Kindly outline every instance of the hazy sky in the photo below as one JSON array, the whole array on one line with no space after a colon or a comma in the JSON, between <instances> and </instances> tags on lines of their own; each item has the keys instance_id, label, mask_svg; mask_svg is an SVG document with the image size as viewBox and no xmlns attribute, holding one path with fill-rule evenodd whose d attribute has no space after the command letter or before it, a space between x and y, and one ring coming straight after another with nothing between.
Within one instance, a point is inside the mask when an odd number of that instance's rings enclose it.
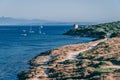
<instances>
[{"instance_id":1,"label":"hazy sky","mask_svg":"<svg viewBox=\"0 0 120 80\"><path fill-rule=\"evenodd\" d=\"M0 0L0 16L4 16L18 18L37 19L51 20L64 21L86 21L93 22L100 21L113 21L120 20L120 0Z\"/></svg>"}]
</instances>

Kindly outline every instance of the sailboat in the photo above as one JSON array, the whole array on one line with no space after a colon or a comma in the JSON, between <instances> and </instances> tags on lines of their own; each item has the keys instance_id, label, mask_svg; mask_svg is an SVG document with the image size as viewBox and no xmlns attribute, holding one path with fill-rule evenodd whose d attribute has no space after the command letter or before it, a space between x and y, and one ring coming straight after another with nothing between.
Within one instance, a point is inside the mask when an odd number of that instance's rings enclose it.
<instances>
[{"instance_id":1,"label":"sailboat","mask_svg":"<svg viewBox=\"0 0 120 80\"><path fill-rule=\"evenodd\" d=\"M40 26L39 29L39 34L47 34L43 32L42 31L43 26Z\"/></svg>"},{"instance_id":2,"label":"sailboat","mask_svg":"<svg viewBox=\"0 0 120 80\"><path fill-rule=\"evenodd\" d=\"M25 33L23 34L20 35L22 36L27 36L27 34Z\"/></svg>"},{"instance_id":3,"label":"sailboat","mask_svg":"<svg viewBox=\"0 0 120 80\"><path fill-rule=\"evenodd\" d=\"M21 36L27 36L26 30L24 29L23 28Z\"/></svg>"},{"instance_id":4,"label":"sailboat","mask_svg":"<svg viewBox=\"0 0 120 80\"><path fill-rule=\"evenodd\" d=\"M34 33L36 32L32 30L32 27L30 27L30 29L29 33Z\"/></svg>"},{"instance_id":5,"label":"sailboat","mask_svg":"<svg viewBox=\"0 0 120 80\"><path fill-rule=\"evenodd\" d=\"M42 31L43 26L40 26L39 28L39 32L41 35Z\"/></svg>"},{"instance_id":6,"label":"sailboat","mask_svg":"<svg viewBox=\"0 0 120 80\"><path fill-rule=\"evenodd\" d=\"M24 29L21 31L26 32L26 30Z\"/></svg>"}]
</instances>

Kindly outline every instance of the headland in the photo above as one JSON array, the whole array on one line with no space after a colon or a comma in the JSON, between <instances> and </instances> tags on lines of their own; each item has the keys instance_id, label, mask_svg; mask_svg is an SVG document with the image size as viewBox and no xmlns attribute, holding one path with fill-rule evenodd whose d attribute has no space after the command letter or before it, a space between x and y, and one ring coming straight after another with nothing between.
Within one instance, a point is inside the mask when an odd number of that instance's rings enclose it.
<instances>
[{"instance_id":1,"label":"headland","mask_svg":"<svg viewBox=\"0 0 120 80\"><path fill-rule=\"evenodd\" d=\"M77 35L82 36L82 34L83 34L88 37L95 37L99 39L88 43L80 44L76 44L63 46L59 48L46 51L41 53L34 58L29 62L30 66L30 69L22 71L22 72L18 74L19 80L98 80L103 79L104 76L108 76L104 78L107 80L111 79L112 80L114 75L118 75L120 74L116 74L120 72L120 38L119 36L120 22L118 21L119 22L107 23L96 25L88 26L72 30L69 31L64 34L69 35ZM109 33L111 37L107 38L107 36ZM106 34L101 34L101 33L105 33Z\"/></svg>"}]
</instances>

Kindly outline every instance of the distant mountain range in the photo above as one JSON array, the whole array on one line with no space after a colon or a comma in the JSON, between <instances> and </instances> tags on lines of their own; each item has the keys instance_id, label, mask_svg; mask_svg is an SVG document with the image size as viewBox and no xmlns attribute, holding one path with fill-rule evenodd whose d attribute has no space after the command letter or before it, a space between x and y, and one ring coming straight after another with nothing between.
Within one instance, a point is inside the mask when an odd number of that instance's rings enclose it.
<instances>
[{"instance_id":1,"label":"distant mountain range","mask_svg":"<svg viewBox=\"0 0 120 80\"><path fill-rule=\"evenodd\" d=\"M50 21L46 20L34 19L28 20L30 19L20 19L9 17L0 17L0 25L39 25L43 24L41 25L46 24L50 24L48 25L55 24L76 24L74 23L78 24L85 25L91 24L95 24L92 22L66 22L62 21L64 22L58 21Z\"/></svg>"}]
</instances>

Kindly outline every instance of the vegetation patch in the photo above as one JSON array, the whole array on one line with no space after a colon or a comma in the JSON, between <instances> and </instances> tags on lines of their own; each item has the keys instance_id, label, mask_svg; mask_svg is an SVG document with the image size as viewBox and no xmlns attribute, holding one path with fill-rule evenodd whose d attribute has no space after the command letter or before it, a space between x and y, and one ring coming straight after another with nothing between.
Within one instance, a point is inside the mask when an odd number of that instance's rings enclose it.
<instances>
[{"instance_id":1,"label":"vegetation patch","mask_svg":"<svg viewBox=\"0 0 120 80\"><path fill-rule=\"evenodd\" d=\"M65 62L61 62L64 64L71 64L76 63L76 60L70 59L68 60L63 61Z\"/></svg>"},{"instance_id":2,"label":"vegetation patch","mask_svg":"<svg viewBox=\"0 0 120 80\"><path fill-rule=\"evenodd\" d=\"M120 69L116 69L118 70L115 70L115 72L120 72Z\"/></svg>"},{"instance_id":3,"label":"vegetation patch","mask_svg":"<svg viewBox=\"0 0 120 80\"><path fill-rule=\"evenodd\" d=\"M117 69L113 68L98 68L94 71L98 73L111 72L113 72Z\"/></svg>"},{"instance_id":4,"label":"vegetation patch","mask_svg":"<svg viewBox=\"0 0 120 80\"><path fill-rule=\"evenodd\" d=\"M86 51L85 52L81 52L78 56L85 56L89 53Z\"/></svg>"},{"instance_id":5,"label":"vegetation patch","mask_svg":"<svg viewBox=\"0 0 120 80\"><path fill-rule=\"evenodd\" d=\"M111 37L115 37L119 36L120 38L120 21L115 22L107 23L95 25L90 25L82 27L80 27L76 30L77 29L72 29L65 33L63 34L68 35L78 35L82 37L94 37L100 39L106 38L107 36L107 34L112 34Z\"/></svg>"},{"instance_id":6,"label":"vegetation patch","mask_svg":"<svg viewBox=\"0 0 120 80\"><path fill-rule=\"evenodd\" d=\"M113 64L111 62L107 61L99 61L101 62L98 64L103 65L111 66Z\"/></svg>"},{"instance_id":7,"label":"vegetation patch","mask_svg":"<svg viewBox=\"0 0 120 80\"><path fill-rule=\"evenodd\" d=\"M97 45L106 45L108 43L105 41L101 42Z\"/></svg>"},{"instance_id":8,"label":"vegetation patch","mask_svg":"<svg viewBox=\"0 0 120 80\"><path fill-rule=\"evenodd\" d=\"M113 37L120 37L120 31L118 31L113 33L112 33L110 37L112 38Z\"/></svg>"}]
</instances>

